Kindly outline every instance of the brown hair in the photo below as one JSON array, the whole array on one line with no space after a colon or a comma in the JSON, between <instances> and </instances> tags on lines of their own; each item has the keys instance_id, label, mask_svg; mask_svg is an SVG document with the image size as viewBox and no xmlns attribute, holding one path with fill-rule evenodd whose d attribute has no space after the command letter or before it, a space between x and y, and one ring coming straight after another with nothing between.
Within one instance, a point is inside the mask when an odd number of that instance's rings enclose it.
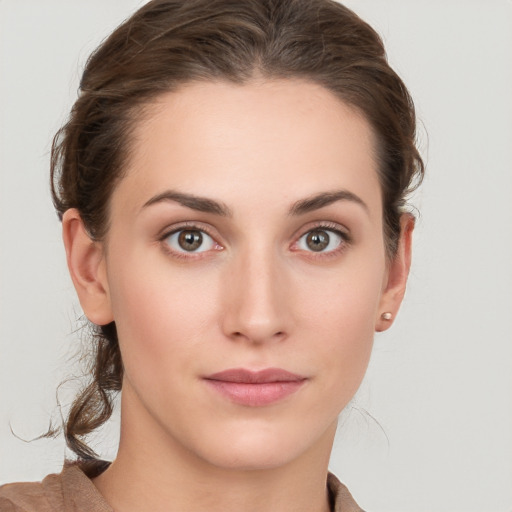
<instances>
[{"instance_id":1,"label":"brown hair","mask_svg":"<svg viewBox=\"0 0 512 512\"><path fill-rule=\"evenodd\" d=\"M400 234L400 218L408 194L422 179L424 166L415 144L416 121L413 103L404 84L388 64L382 41L376 32L349 9L332 0L153 0L145 5L115 30L89 58L80 85L79 96L73 107L68 121L55 136L52 149L51 182L54 205L60 217L69 208L77 208L91 237L101 241L108 231L109 200L116 185L123 175L124 163L129 156L131 132L144 113L144 107L159 95L194 81L224 80L242 84L256 75L265 78L301 78L321 85L361 112L372 126L376 135L380 185L382 189L384 232L389 258L395 254ZM121 389L123 370L115 323L95 327L95 355L91 370L92 381L73 402L64 430L67 444L80 458L91 459L97 455L84 442L84 437L107 421L112 412L112 394Z\"/></svg>"}]
</instances>

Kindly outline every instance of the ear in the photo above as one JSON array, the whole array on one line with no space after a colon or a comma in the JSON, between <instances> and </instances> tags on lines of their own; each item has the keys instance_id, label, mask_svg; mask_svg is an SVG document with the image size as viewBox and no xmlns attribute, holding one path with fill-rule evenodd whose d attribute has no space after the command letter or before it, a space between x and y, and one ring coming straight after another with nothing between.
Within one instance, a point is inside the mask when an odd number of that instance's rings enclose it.
<instances>
[{"instance_id":1,"label":"ear","mask_svg":"<svg viewBox=\"0 0 512 512\"><path fill-rule=\"evenodd\" d=\"M89 320L98 325L105 325L113 321L107 278L105 257L103 243L92 240L86 230L78 210L69 208L63 215L62 224L62 233L66 252L68 268L83 310Z\"/></svg>"},{"instance_id":2,"label":"ear","mask_svg":"<svg viewBox=\"0 0 512 512\"><path fill-rule=\"evenodd\" d=\"M388 271L381 299L375 326L375 331L380 332L389 328L393 322L397 314L405 293L407 280L409 273L411 263L412 245L412 235L415 223L415 218L410 214L406 213L401 215L400 222L401 232L397 251L395 256L388 264Z\"/></svg>"}]
</instances>

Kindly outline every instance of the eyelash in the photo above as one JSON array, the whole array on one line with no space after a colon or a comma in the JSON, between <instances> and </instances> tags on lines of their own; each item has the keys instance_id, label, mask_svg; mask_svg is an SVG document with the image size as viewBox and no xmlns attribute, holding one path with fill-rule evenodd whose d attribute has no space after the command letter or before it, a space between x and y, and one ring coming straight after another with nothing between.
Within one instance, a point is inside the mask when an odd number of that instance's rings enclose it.
<instances>
[{"instance_id":1,"label":"eyelash","mask_svg":"<svg viewBox=\"0 0 512 512\"><path fill-rule=\"evenodd\" d=\"M195 223L185 223L165 232L159 239L163 246L165 251L175 258L186 260L204 258L211 250L197 252L193 251L179 251L172 249L166 241L170 237L175 234L185 231L197 231L205 234L212 239L215 246L212 250L216 251L220 251L224 249L216 240L210 229L207 226L199 225ZM311 258L320 259L335 257L343 252L352 241L350 235L345 231L340 229L338 224L327 222L321 222L308 227L308 229L301 234L292 245L291 250L296 252L301 250L294 247L306 236L312 232L317 231L324 231L328 233L333 233L341 238L339 246L327 252L303 251Z\"/></svg>"}]
</instances>

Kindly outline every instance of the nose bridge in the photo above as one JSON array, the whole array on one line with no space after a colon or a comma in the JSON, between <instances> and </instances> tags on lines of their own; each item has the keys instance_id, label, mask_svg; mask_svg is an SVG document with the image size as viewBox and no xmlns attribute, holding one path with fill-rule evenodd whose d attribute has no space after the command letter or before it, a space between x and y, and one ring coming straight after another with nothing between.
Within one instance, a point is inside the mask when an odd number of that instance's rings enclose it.
<instances>
[{"instance_id":1,"label":"nose bridge","mask_svg":"<svg viewBox=\"0 0 512 512\"><path fill-rule=\"evenodd\" d=\"M284 275L281 268L282 264L274 248L269 245L258 244L257 248L253 245L244 249L236 256L230 269L228 299L225 314L225 332L230 336L242 337L252 342L260 342L284 336L287 330L286 321L286 303L282 296Z\"/></svg>"}]
</instances>

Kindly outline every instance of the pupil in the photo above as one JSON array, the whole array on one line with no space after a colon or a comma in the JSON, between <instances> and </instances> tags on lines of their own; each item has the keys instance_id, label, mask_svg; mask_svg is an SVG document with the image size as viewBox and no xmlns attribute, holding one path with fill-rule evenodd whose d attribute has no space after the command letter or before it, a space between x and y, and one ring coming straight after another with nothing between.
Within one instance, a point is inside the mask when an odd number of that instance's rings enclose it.
<instances>
[{"instance_id":1,"label":"pupil","mask_svg":"<svg viewBox=\"0 0 512 512\"><path fill-rule=\"evenodd\" d=\"M197 249L201 246L202 242L202 234L198 231L182 231L178 237L178 241L181 248L187 251L193 251Z\"/></svg>"},{"instance_id":2,"label":"pupil","mask_svg":"<svg viewBox=\"0 0 512 512\"><path fill-rule=\"evenodd\" d=\"M317 252L321 251L327 247L329 243L329 235L324 231L312 231L307 237L306 241L309 248L314 251Z\"/></svg>"}]
</instances>

